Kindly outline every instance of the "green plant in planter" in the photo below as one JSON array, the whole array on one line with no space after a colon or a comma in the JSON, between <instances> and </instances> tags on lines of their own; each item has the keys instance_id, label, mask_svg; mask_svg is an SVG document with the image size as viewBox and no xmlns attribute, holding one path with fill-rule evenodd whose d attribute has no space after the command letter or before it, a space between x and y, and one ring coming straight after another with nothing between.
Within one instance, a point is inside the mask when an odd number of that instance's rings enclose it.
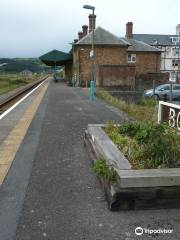
<instances>
[{"instance_id":1,"label":"green plant in planter","mask_svg":"<svg viewBox=\"0 0 180 240\"><path fill-rule=\"evenodd\" d=\"M130 162L134 169L159 168L165 168L180 167L180 136L177 131L164 124L158 124L146 122L135 122L131 123L120 124L122 126L116 126L108 124L107 128L105 128L105 131L120 150Z\"/></svg>"},{"instance_id":2,"label":"green plant in planter","mask_svg":"<svg viewBox=\"0 0 180 240\"><path fill-rule=\"evenodd\" d=\"M121 125L118 129L118 131L120 134L124 134L128 136L133 137L137 134L140 129L140 125L141 126L139 122L135 122L131 123L125 123Z\"/></svg>"},{"instance_id":3,"label":"green plant in planter","mask_svg":"<svg viewBox=\"0 0 180 240\"><path fill-rule=\"evenodd\" d=\"M109 182L117 182L118 176L116 172L113 168L112 166L108 166L105 160L106 159L97 159L93 167L93 169L97 175L101 177Z\"/></svg>"}]
</instances>

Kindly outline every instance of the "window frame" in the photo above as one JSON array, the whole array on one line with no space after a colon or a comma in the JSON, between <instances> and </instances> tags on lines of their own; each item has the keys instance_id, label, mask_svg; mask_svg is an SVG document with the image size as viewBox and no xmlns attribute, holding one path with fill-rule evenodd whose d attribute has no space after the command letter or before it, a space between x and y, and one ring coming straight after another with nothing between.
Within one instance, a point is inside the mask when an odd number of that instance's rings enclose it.
<instances>
[{"instance_id":1,"label":"window frame","mask_svg":"<svg viewBox=\"0 0 180 240\"><path fill-rule=\"evenodd\" d=\"M130 63L136 63L137 59L137 55L134 53L128 53L127 58L127 62ZM133 60L134 57L135 60ZM130 58L129 59L129 57L130 57Z\"/></svg>"}]
</instances>

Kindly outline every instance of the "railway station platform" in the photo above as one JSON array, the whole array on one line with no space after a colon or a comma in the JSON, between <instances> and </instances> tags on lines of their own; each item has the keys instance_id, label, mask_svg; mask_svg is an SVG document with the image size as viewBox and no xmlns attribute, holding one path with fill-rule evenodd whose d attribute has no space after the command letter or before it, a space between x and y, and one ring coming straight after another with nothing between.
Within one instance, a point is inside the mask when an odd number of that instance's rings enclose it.
<instances>
[{"instance_id":1,"label":"railway station platform","mask_svg":"<svg viewBox=\"0 0 180 240\"><path fill-rule=\"evenodd\" d=\"M97 178L92 169L90 157L83 143L84 132L88 124L92 123L105 123L112 120L120 122L127 119L127 115L119 111L99 100L91 102L85 89L68 87L61 83L55 83L50 79L16 108L0 121L0 132L2 132L0 139L0 157L1 164L9 165L6 171L7 175L2 171L0 191L0 239L5 240L39 240L43 239L54 240L123 240L140 239L134 234L135 227L148 227L154 229L161 226L174 229L174 233L168 239L180 239L180 230L179 226L180 218L180 210L175 209L163 210L115 212L108 211L104 195ZM162 234L158 239L166 239ZM141 239L147 239L147 236L142 236ZM148 239L154 239L149 236Z\"/></svg>"}]
</instances>

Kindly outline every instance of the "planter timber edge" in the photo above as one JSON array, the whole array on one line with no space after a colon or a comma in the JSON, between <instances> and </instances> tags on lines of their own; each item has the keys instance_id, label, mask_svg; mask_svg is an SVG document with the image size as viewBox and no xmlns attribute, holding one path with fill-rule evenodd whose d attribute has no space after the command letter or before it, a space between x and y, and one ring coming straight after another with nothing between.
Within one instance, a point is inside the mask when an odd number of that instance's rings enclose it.
<instances>
[{"instance_id":1,"label":"planter timber edge","mask_svg":"<svg viewBox=\"0 0 180 240\"><path fill-rule=\"evenodd\" d=\"M98 177L103 188L104 189L109 209L113 211L121 210L152 209L180 208L180 168L152 169L147 169L133 170L130 163L103 130L104 124L89 124L85 133L84 141L87 148L91 156L93 163L98 159L102 158L106 160L107 164L113 166L119 177L119 180L115 183L107 182L104 178Z\"/></svg>"}]
</instances>

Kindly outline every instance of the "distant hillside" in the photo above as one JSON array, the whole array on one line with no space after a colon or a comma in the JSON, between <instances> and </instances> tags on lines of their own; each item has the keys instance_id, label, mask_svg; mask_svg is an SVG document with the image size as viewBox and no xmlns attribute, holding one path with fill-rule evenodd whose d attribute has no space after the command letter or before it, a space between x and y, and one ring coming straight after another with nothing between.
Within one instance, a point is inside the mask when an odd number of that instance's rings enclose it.
<instances>
[{"instance_id":1,"label":"distant hillside","mask_svg":"<svg viewBox=\"0 0 180 240\"><path fill-rule=\"evenodd\" d=\"M12 59L4 58L0 58L0 72L15 73L21 72L22 71L26 69L27 69L31 71L36 73L44 71L49 71L51 68L42 63L39 59L35 58L16 58ZM7 64L4 64L5 63Z\"/></svg>"}]
</instances>

